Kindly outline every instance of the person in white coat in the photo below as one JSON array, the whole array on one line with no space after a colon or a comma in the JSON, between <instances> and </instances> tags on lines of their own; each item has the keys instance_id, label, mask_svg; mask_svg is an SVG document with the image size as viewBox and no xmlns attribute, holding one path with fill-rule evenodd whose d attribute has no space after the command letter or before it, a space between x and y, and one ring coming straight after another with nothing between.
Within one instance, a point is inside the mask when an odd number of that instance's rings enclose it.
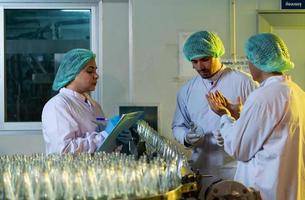
<instances>
[{"instance_id":1,"label":"person in white coat","mask_svg":"<svg viewBox=\"0 0 305 200\"><path fill-rule=\"evenodd\" d=\"M198 75L187 82L180 90L177 95L177 101L176 110L173 118L172 127L172 131L174 136L177 141L186 147L192 149L192 155L191 160L193 160L192 166L194 170L198 170L201 174L214 176L208 182L212 182L221 178L233 178L235 171L235 165L232 158L224 152L222 147L218 147L212 133L218 129L220 117L213 112L209 110L209 106L205 96L208 92L218 90L223 92L230 100L235 101L239 95L242 97L242 101L245 101L247 97L255 88L256 84L248 74L227 67L220 62L220 57L224 54L225 50L221 40L216 33L208 31L200 31L194 33L187 38L183 48L183 52L187 60L191 62Z\"/></svg>"},{"instance_id":2,"label":"person in white coat","mask_svg":"<svg viewBox=\"0 0 305 200\"><path fill-rule=\"evenodd\" d=\"M99 104L91 98L88 93L94 90L96 86L98 78L96 62L95 61L95 55L92 51L85 49L73 49L65 54L57 72L52 88L59 93L48 101L45 105L42 112L42 127L43 135L46 147L46 154L58 153L56 154L85 152L92 153L96 151L102 144L120 118L117 116L111 119L106 125L105 116Z\"/></svg>"},{"instance_id":3,"label":"person in white coat","mask_svg":"<svg viewBox=\"0 0 305 200\"><path fill-rule=\"evenodd\" d=\"M248 39L245 45L245 51L248 58L250 71L254 79L260 83L260 87L250 94L244 105L239 117L235 119L230 114L237 111L233 109L239 107L229 102L220 92L210 93L207 96L211 109L221 117L220 124L220 134L217 138L224 138L224 148L226 152L238 160L237 171L236 170L235 180L239 181L249 187L253 187L260 192L263 200L301 200L305 199L305 112L304 108L305 100L305 92L284 73L290 70L295 66L290 59L288 50L284 42L279 36L269 33L262 33L253 36Z\"/></svg>"}]
</instances>

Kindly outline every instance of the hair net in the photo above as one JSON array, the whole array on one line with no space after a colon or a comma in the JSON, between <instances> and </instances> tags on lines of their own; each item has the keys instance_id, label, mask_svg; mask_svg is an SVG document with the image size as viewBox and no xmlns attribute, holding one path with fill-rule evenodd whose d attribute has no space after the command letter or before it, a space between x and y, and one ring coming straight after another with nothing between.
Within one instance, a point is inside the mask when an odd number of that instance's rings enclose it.
<instances>
[{"instance_id":1,"label":"hair net","mask_svg":"<svg viewBox=\"0 0 305 200\"><path fill-rule=\"evenodd\" d=\"M58 70L56 74L55 78L53 82L53 87L52 85L53 90L57 91L75 79L75 78L90 60L95 58L95 54L91 51L86 49L82 49L78 48L79 49L73 49L67 52L64 56L61 62Z\"/></svg>"},{"instance_id":2,"label":"hair net","mask_svg":"<svg viewBox=\"0 0 305 200\"><path fill-rule=\"evenodd\" d=\"M288 71L294 68L294 63L290 60L290 56L286 45L282 39L276 35L271 33L263 33L252 36L248 39L245 45L245 51L247 55L249 61L262 71L267 72L283 72Z\"/></svg>"},{"instance_id":3,"label":"hair net","mask_svg":"<svg viewBox=\"0 0 305 200\"><path fill-rule=\"evenodd\" d=\"M225 50L223 44L221 40L215 33L206 31L202 31L194 33L188 37L185 43L183 48L183 52L185 56L188 61L192 61L194 59L205 57L213 57L217 58L222 56L225 52Z\"/></svg>"}]
</instances>

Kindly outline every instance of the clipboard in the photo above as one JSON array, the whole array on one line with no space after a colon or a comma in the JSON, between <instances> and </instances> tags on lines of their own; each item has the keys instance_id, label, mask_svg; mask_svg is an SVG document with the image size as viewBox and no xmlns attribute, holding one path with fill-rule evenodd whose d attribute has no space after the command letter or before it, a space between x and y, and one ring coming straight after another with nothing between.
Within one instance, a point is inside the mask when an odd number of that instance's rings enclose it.
<instances>
[{"instance_id":1,"label":"clipboard","mask_svg":"<svg viewBox=\"0 0 305 200\"><path fill-rule=\"evenodd\" d=\"M124 130L126 130L128 129L134 124L142 117L144 112L143 111L139 111L137 112L133 112L125 114L123 114L118 123L114 128L110 134L108 136L100 147L100 148L96 150L98 152L103 151L109 153L111 153L116 146L116 139L119 134Z\"/></svg>"}]
</instances>

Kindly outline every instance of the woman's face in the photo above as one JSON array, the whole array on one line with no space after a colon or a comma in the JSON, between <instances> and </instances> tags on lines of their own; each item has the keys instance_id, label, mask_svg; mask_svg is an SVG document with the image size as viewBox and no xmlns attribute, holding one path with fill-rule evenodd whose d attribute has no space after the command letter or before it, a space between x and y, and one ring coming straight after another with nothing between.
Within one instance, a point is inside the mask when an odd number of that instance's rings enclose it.
<instances>
[{"instance_id":1,"label":"woman's face","mask_svg":"<svg viewBox=\"0 0 305 200\"><path fill-rule=\"evenodd\" d=\"M93 59L89 61L76 77L69 85L72 85L74 88L74 90L80 93L94 91L98 80L99 76L97 73L97 68L96 63L94 59Z\"/></svg>"}]
</instances>

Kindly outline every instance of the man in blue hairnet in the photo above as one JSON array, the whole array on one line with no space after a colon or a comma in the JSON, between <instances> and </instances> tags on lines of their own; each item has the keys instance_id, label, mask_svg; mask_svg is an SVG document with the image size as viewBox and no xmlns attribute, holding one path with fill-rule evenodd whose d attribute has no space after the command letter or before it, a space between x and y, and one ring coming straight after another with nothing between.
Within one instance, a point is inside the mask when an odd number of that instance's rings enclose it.
<instances>
[{"instance_id":1,"label":"man in blue hairnet","mask_svg":"<svg viewBox=\"0 0 305 200\"><path fill-rule=\"evenodd\" d=\"M305 92L284 73L294 68L294 64L291 62L288 50L283 40L275 34L267 33L262 33L253 36L248 39L245 45L245 51L248 58L250 71L254 79L260 83L260 87L253 92L246 100L239 118L235 119L231 117L231 113L235 112L229 104L226 98L219 92L207 94L207 98L213 111L221 117L220 124L220 133L224 140L224 150L238 160L237 170L234 178L248 186L259 190L264 200L297 200L305 199L305 114L304 110L305 96Z\"/></svg>"},{"instance_id":2,"label":"man in blue hairnet","mask_svg":"<svg viewBox=\"0 0 305 200\"><path fill-rule=\"evenodd\" d=\"M107 121L99 104L90 97L88 93L95 90L98 78L96 62L95 61L95 55L92 51L85 49L73 49L65 54L58 69L52 88L59 93L48 101L44 107L42 113L42 124L43 136L45 141L47 154L56 153L73 153L84 152L93 153L100 147L109 134L119 121L119 116L115 116Z\"/></svg>"},{"instance_id":3,"label":"man in blue hairnet","mask_svg":"<svg viewBox=\"0 0 305 200\"><path fill-rule=\"evenodd\" d=\"M205 97L209 92L218 90L225 94L232 102L236 101L239 96L243 102L247 97L255 88L256 84L248 74L229 68L222 64L220 58L225 52L221 39L215 33L207 31L199 31L189 36L186 41L183 48L183 52L187 60L191 62L198 75L187 82L180 90L177 96L177 103L172 125L173 134L177 141L187 147L192 149L193 170L198 170L203 174L213 175L210 181L214 181L219 178L233 178L235 171L235 166L231 165L223 166L228 163L232 164L233 159L224 152L220 141L218 146L213 134L219 127L220 117L210 110L207 99Z\"/></svg>"}]
</instances>

